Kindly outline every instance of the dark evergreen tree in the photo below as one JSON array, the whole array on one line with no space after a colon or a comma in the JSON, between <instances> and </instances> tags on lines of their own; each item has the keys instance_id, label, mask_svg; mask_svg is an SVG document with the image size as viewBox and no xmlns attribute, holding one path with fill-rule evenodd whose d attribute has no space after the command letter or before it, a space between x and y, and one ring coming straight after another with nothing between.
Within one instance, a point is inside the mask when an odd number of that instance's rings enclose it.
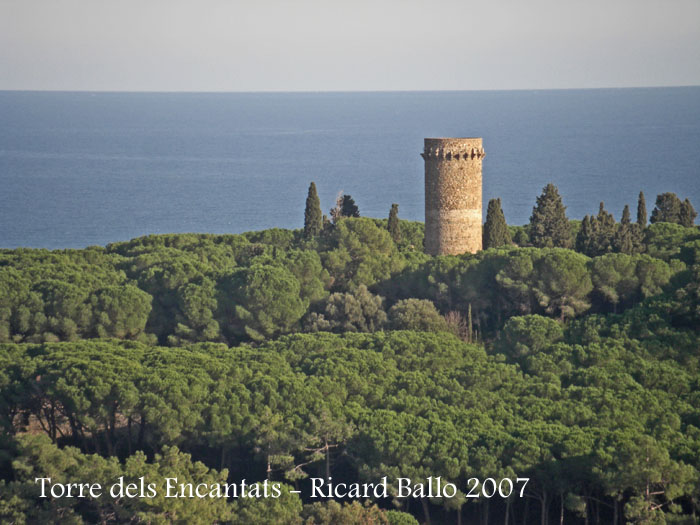
<instances>
[{"instance_id":1,"label":"dark evergreen tree","mask_svg":"<svg viewBox=\"0 0 700 525\"><path fill-rule=\"evenodd\" d=\"M576 238L576 250L591 257L598 256L610 252L614 250L617 232L614 216L605 210L603 201L601 202L598 214L595 216L586 216L582 222L581 227Z\"/></svg>"},{"instance_id":2,"label":"dark evergreen tree","mask_svg":"<svg viewBox=\"0 0 700 525\"><path fill-rule=\"evenodd\" d=\"M636 223L632 223L630 226L632 238L632 253L642 253L645 251L644 238L644 230Z\"/></svg>"},{"instance_id":3,"label":"dark evergreen tree","mask_svg":"<svg viewBox=\"0 0 700 525\"><path fill-rule=\"evenodd\" d=\"M341 211L341 215L344 217L360 217L359 209L354 200L351 196L346 194L342 196Z\"/></svg>"},{"instance_id":4,"label":"dark evergreen tree","mask_svg":"<svg viewBox=\"0 0 700 525\"><path fill-rule=\"evenodd\" d=\"M323 217L315 183L311 182L309 187L305 210L304 221L304 238L310 239L318 235L323 230Z\"/></svg>"},{"instance_id":5,"label":"dark evergreen tree","mask_svg":"<svg viewBox=\"0 0 700 525\"><path fill-rule=\"evenodd\" d=\"M647 214L644 193L640 191L638 200L637 213L637 224L642 231L647 225Z\"/></svg>"},{"instance_id":6,"label":"dark evergreen tree","mask_svg":"<svg viewBox=\"0 0 700 525\"><path fill-rule=\"evenodd\" d=\"M595 217L591 218L587 214L582 221L580 229L576 237L575 250L581 253L586 254L591 253L594 234L595 222Z\"/></svg>"},{"instance_id":7,"label":"dark evergreen tree","mask_svg":"<svg viewBox=\"0 0 700 525\"><path fill-rule=\"evenodd\" d=\"M681 205L679 217L680 224L686 227L692 227L698 214L697 213L688 198L686 198Z\"/></svg>"},{"instance_id":8,"label":"dark evergreen tree","mask_svg":"<svg viewBox=\"0 0 700 525\"><path fill-rule=\"evenodd\" d=\"M360 217L359 210L354 200L350 195L344 194L339 194L336 200L335 206L329 211L334 224L338 222L339 219L346 217Z\"/></svg>"},{"instance_id":9,"label":"dark evergreen tree","mask_svg":"<svg viewBox=\"0 0 700 525\"><path fill-rule=\"evenodd\" d=\"M601 202L596 220L597 224L597 230L595 240L595 253L590 255L593 256L601 255L613 251L614 238L616 233L616 224L613 215L606 211L604 207L604 202Z\"/></svg>"},{"instance_id":10,"label":"dark evergreen tree","mask_svg":"<svg viewBox=\"0 0 700 525\"><path fill-rule=\"evenodd\" d=\"M614 245L614 251L627 254L631 254L634 253L634 235L632 227L629 206L625 205L620 223L615 234Z\"/></svg>"},{"instance_id":11,"label":"dark evergreen tree","mask_svg":"<svg viewBox=\"0 0 700 525\"><path fill-rule=\"evenodd\" d=\"M328 232L332 230L333 225L331 221L328 217L328 216L324 214L323 216L322 223L323 226L322 231L324 232Z\"/></svg>"},{"instance_id":12,"label":"dark evergreen tree","mask_svg":"<svg viewBox=\"0 0 700 525\"><path fill-rule=\"evenodd\" d=\"M635 222L630 225L632 229L632 253L643 253L645 249L644 242L644 230Z\"/></svg>"},{"instance_id":13,"label":"dark evergreen tree","mask_svg":"<svg viewBox=\"0 0 700 525\"><path fill-rule=\"evenodd\" d=\"M571 248L572 244L571 228L565 213L566 209L556 186L550 183L546 185L541 195L537 198L537 202L530 219L530 240L534 247L556 247Z\"/></svg>"},{"instance_id":14,"label":"dark evergreen tree","mask_svg":"<svg viewBox=\"0 0 700 525\"><path fill-rule=\"evenodd\" d=\"M511 244L512 242L505 218L502 210L500 197L497 199L491 199L488 204L486 221L483 230L483 248L485 249L498 247Z\"/></svg>"},{"instance_id":15,"label":"dark evergreen tree","mask_svg":"<svg viewBox=\"0 0 700 525\"><path fill-rule=\"evenodd\" d=\"M391 236L395 243L399 243L401 239L401 234L400 225L398 217L398 204L394 203L391 207L388 220L388 230Z\"/></svg>"},{"instance_id":16,"label":"dark evergreen tree","mask_svg":"<svg viewBox=\"0 0 700 525\"><path fill-rule=\"evenodd\" d=\"M625 205L622 215L621 220L621 224L625 224L629 225L631 222L631 215L629 207L629 205Z\"/></svg>"},{"instance_id":17,"label":"dark evergreen tree","mask_svg":"<svg viewBox=\"0 0 700 525\"><path fill-rule=\"evenodd\" d=\"M521 227L517 227L514 229L514 233L511 238L513 242L518 246L523 247L530 245L529 238L527 231L527 226L523 226ZM510 228L509 231L510 234Z\"/></svg>"},{"instance_id":18,"label":"dark evergreen tree","mask_svg":"<svg viewBox=\"0 0 700 525\"><path fill-rule=\"evenodd\" d=\"M652 223L663 222L680 224L680 219L681 207L682 203L675 193L667 192L657 196L656 201L656 205L652 212L650 222Z\"/></svg>"}]
</instances>

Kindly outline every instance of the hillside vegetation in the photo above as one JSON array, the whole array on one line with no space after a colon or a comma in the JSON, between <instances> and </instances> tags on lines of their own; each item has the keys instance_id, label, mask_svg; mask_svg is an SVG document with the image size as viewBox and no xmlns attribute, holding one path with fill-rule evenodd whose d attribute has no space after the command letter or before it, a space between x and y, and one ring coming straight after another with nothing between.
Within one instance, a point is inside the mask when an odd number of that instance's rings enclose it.
<instances>
[{"instance_id":1,"label":"hillside vegetation","mask_svg":"<svg viewBox=\"0 0 700 525\"><path fill-rule=\"evenodd\" d=\"M397 220L394 209L392 221L340 216L304 230L275 229L236 235L175 234L149 236L101 247L62 251L0 250L0 521L10 523L406 523L510 523L515 516L519 523L695 523L700 507L700 232L696 227L659 221L627 230L615 222L607 245L603 226L589 218L571 227L566 249L525 227L487 229L500 246L471 255L430 257L422 253L423 224ZM283 496L274 499L40 498L35 477L107 483L122 476L131 481L175 476L193 482L282 482ZM363 503L308 500L309 476L352 482L375 482L383 476L422 479L440 476L461 490L456 498L389 498ZM466 499L469 478L530 477L525 497Z\"/></svg>"}]
</instances>

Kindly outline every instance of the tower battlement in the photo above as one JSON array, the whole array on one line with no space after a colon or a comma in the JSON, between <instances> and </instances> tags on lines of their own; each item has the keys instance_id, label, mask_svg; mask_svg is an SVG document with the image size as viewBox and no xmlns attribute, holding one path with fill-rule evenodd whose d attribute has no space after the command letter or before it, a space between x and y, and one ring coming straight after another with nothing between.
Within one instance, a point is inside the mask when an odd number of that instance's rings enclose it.
<instances>
[{"instance_id":1,"label":"tower battlement","mask_svg":"<svg viewBox=\"0 0 700 525\"><path fill-rule=\"evenodd\" d=\"M482 144L482 138L466 138L462 139L444 138L425 138L424 151L420 154L425 160L432 159L459 160L470 160L476 158L483 158L485 154Z\"/></svg>"},{"instance_id":2,"label":"tower battlement","mask_svg":"<svg viewBox=\"0 0 700 525\"><path fill-rule=\"evenodd\" d=\"M425 138L424 143L424 150L421 154L425 161L425 252L432 255L457 254L468 252L474 253L482 249L482 161L485 156L481 138Z\"/></svg>"}]
</instances>

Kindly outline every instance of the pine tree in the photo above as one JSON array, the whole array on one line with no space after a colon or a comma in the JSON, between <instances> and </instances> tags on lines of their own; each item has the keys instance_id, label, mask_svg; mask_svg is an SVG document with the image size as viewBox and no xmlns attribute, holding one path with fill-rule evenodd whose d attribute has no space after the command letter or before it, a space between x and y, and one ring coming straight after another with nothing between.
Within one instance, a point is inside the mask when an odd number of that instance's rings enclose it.
<instances>
[{"instance_id":1,"label":"pine tree","mask_svg":"<svg viewBox=\"0 0 700 525\"><path fill-rule=\"evenodd\" d=\"M675 193L667 192L657 196L655 208L652 211L650 222L653 224L659 222L680 223L680 216L682 203Z\"/></svg>"},{"instance_id":2,"label":"pine tree","mask_svg":"<svg viewBox=\"0 0 700 525\"><path fill-rule=\"evenodd\" d=\"M394 203L391 207L388 220L388 230L391 236L395 243L399 243L401 240L401 234L400 225L398 217L398 204Z\"/></svg>"},{"instance_id":3,"label":"pine tree","mask_svg":"<svg viewBox=\"0 0 700 525\"><path fill-rule=\"evenodd\" d=\"M680 224L686 227L692 227L698 214L697 213L688 198L686 198L681 205L679 217Z\"/></svg>"},{"instance_id":4,"label":"pine tree","mask_svg":"<svg viewBox=\"0 0 700 525\"><path fill-rule=\"evenodd\" d=\"M512 241L502 209L500 197L497 199L491 199L488 204L486 221L483 230L483 249L501 247L499 246L510 245Z\"/></svg>"},{"instance_id":5,"label":"pine tree","mask_svg":"<svg viewBox=\"0 0 700 525\"><path fill-rule=\"evenodd\" d=\"M543 193L537 198L537 202L530 219L530 241L536 247L557 247L570 248L572 244L571 228L565 213L566 209L556 186L550 183L543 189Z\"/></svg>"},{"instance_id":6,"label":"pine tree","mask_svg":"<svg viewBox=\"0 0 700 525\"><path fill-rule=\"evenodd\" d=\"M647 215L644 192L640 191L638 200L637 213L637 224L642 231L647 225Z\"/></svg>"},{"instance_id":7,"label":"pine tree","mask_svg":"<svg viewBox=\"0 0 700 525\"><path fill-rule=\"evenodd\" d=\"M318 235L323 230L323 217L320 205L320 201L317 192L315 183L311 182L309 187L304 217L304 239L310 239Z\"/></svg>"}]
</instances>

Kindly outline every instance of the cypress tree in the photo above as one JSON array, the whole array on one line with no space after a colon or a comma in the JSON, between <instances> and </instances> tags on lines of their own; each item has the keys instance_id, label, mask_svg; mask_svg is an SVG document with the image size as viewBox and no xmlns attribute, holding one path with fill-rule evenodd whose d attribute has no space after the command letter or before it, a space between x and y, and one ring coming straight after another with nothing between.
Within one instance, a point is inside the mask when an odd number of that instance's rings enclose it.
<instances>
[{"instance_id":1,"label":"cypress tree","mask_svg":"<svg viewBox=\"0 0 700 525\"><path fill-rule=\"evenodd\" d=\"M637 223L640 229L646 228L647 224L647 215L644 192L640 191L638 200L637 213Z\"/></svg>"},{"instance_id":2,"label":"cypress tree","mask_svg":"<svg viewBox=\"0 0 700 525\"><path fill-rule=\"evenodd\" d=\"M309 187L304 216L304 239L310 239L318 235L323 230L323 217L320 205L320 201L317 192L315 183L311 182Z\"/></svg>"},{"instance_id":3,"label":"cypress tree","mask_svg":"<svg viewBox=\"0 0 700 525\"><path fill-rule=\"evenodd\" d=\"M467 342L471 343L473 338L473 327L472 312L472 308L471 303L469 303L468 308L467 334Z\"/></svg>"},{"instance_id":4,"label":"cypress tree","mask_svg":"<svg viewBox=\"0 0 700 525\"><path fill-rule=\"evenodd\" d=\"M606 211L604 207L604 202L601 202L596 220L597 224L597 232L595 243L595 255L601 255L612 251L616 232L616 224L613 215Z\"/></svg>"},{"instance_id":5,"label":"cypress tree","mask_svg":"<svg viewBox=\"0 0 700 525\"><path fill-rule=\"evenodd\" d=\"M594 226L592 221L595 221L595 218L591 218L587 214L582 221L581 226L576 238L575 248L579 253L587 254L591 252L591 248Z\"/></svg>"},{"instance_id":6,"label":"cypress tree","mask_svg":"<svg viewBox=\"0 0 700 525\"><path fill-rule=\"evenodd\" d=\"M344 194L341 191L338 195L335 206L329 211L334 224L338 222L341 219L347 217L360 217L359 210L354 200L350 195Z\"/></svg>"},{"instance_id":7,"label":"cypress tree","mask_svg":"<svg viewBox=\"0 0 700 525\"><path fill-rule=\"evenodd\" d=\"M623 211L621 220L621 224L624 224L629 225L631 222L631 216L630 212L629 205L625 205Z\"/></svg>"},{"instance_id":8,"label":"cypress tree","mask_svg":"<svg viewBox=\"0 0 700 525\"><path fill-rule=\"evenodd\" d=\"M511 244L512 242L505 218L502 210L500 197L497 199L491 199L488 204L486 221L483 230L483 248L485 249L498 247Z\"/></svg>"},{"instance_id":9,"label":"cypress tree","mask_svg":"<svg viewBox=\"0 0 700 525\"><path fill-rule=\"evenodd\" d=\"M622 252L632 254L641 253L645 250L644 241L644 227L637 223L632 223L629 214L629 209L626 205L627 213L627 219L625 219L625 212L623 209L623 218L622 223L628 224L631 246L630 252ZM646 223L646 212L643 198L643 194L641 194L642 198L642 208L644 221L642 222ZM620 243L624 242L623 238ZM625 235L624 231L621 235ZM639 213L638 215L638 221L639 219Z\"/></svg>"},{"instance_id":10,"label":"cypress tree","mask_svg":"<svg viewBox=\"0 0 700 525\"><path fill-rule=\"evenodd\" d=\"M652 211L650 222L653 224L659 222L664 222L680 224L680 216L682 203L675 193L667 192L657 196L656 200L655 207Z\"/></svg>"},{"instance_id":11,"label":"cypress tree","mask_svg":"<svg viewBox=\"0 0 700 525\"><path fill-rule=\"evenodd\" d=\"M394 203L391 207L388 220L388 230L391 236L395 243L399 243L401 239L400 223L398 217L398 204Z\"/></svg>"},{"instance_id":12,"label":"cypress tree","mask_svg":"<svg viewBox=\"0 0 700 525\"><path fill-rule=\"evenodd\" d=\"M347 195L343 195L341 205L341 215L344 217L360 217L359 209L355 203L354 199L349 195L345 194Z\"/></svg>"},{"instance_id":13,"label":"cypress tree","mask_svg":"<svg viewBox=\"0 0 700 525\"><path fill-rule=\"evenodd\" d=\"M630 210L628 205L625 205L620 223L617 229L614 241L614 247L616 252L631 254L634 250L634 245L633 232L630 215Z\"/></svg>"},{"instance_id":14,"label":"cypress tree","mask_svg":"<svg viewBox=\"0 0 700 525\"><path fill-rule=\"evenodd\" d=\"M580 229L576 238L576 250L589 256L593 257L613 251L616 246L619 230L615 222L613 215L606 211L602 201L597 216L585 216ZM628 230L629 228L629 208L626 206L627 212Z\"/></svg>"},{"instance_id":15,"label":"cypress tree","mask_svg":"<svg viewBox=\"0 0 700 525\"><path fill-rule=\"evenodd\" d=\"M692 227L698 214L697 213L688 198L686 198L681 205L679 217L680 224L686 227Z\"/></svg>"},{"instance_id":16,"label":"cypress tree","mask_svg":"<svg viewBox=\"0 0 700 525\"><path fill-rule=\"evenodd\" d=\"M565 207L556 186L550 183L545 186L541 195L537 197L537 201L530 218L530 240L534 247L556 247L571 248L572 244L571 228L565 213Z\"/></svg>"}]
</instances>

